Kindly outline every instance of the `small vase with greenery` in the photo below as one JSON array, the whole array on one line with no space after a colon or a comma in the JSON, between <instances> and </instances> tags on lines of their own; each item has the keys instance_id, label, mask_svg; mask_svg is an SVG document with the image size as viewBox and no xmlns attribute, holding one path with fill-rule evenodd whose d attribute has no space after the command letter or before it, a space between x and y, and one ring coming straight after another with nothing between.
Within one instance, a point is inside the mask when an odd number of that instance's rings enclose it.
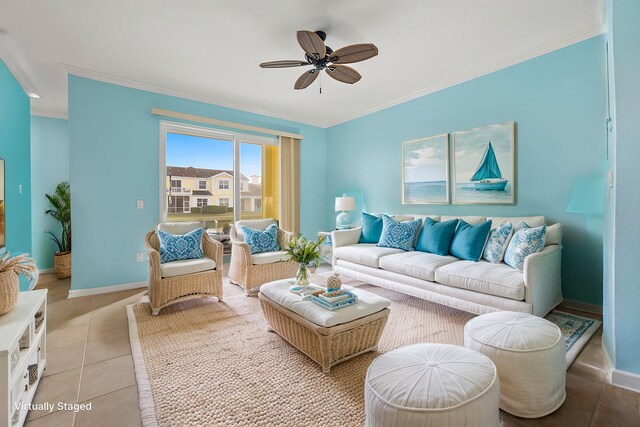
<instances>
[{"instance_id":1,"label":"small vase with greenery","mask_svg":"<svg viewBox=\"0 0 640 427\"><path fill-rule=\"evenodd\" d=\"M33 278L37 270L36 264L26 253L18 256L10 257L9 251L5 251L0 256L0 315L4 314L10 311L16 304L19 291L19 286L18 275L23 274L28 278Z\"/></svg>"},{"instance_id":2,"label":"small vase with greenery","mask_svg":"<svg viewBox=\"0 0 640 427\"><path fill-rule=\"evenodd\" d=\"M299 267L296 276L296 284L300 286L305 286L309 284L308 271L308 265L318 266L321 258L320 250L320 246L324 240L323 236L316 242L309 240L302 235L298 235L297 237L290 241L288 245L285 247L285 251L289 259L298 263Z\"/></svg>"},{"instance_id":3,"label":"small vase with greenery","mask_svg":"<svg viewBox=\"0 0 640 427\"><path fill-rule=\"evenodd\" d=\"M47 233L51 235L51 239L56 245L58 250L54 257L54 266L55 272L58 278L65 278L70 277L71 273L71 200L70 187L68 182L60 182L56 188L54 194L45 194L51 207L44 212L60 223L61 227L61 232L60 237L49 231Z\"/></svg>"}]
</instances>

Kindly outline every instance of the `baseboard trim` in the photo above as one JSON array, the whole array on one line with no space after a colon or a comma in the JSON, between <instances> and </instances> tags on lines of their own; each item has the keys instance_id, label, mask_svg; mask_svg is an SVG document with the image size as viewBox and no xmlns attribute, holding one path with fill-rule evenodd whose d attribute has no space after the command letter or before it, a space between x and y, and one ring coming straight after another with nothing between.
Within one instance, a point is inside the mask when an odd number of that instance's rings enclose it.
<instances>
[{"instance_id":1,"label":"baseboard trim","mask_svg":"<svg viewBox=\"0 0 640 427\"><path fill-rule=\"evenodd\" d=\"M89 296L121 291L134 289L143 288L147 287L148 283L146 282L134 282L130 283L120 284L96 288L72 290L69 291L69 299L73 298Z\"/></svg>"},{"instance_id":2,"label":"baseboard trim","mask_svg":"<svg viewBox=\"0 0 640 427\"><path fill-rule=\"evenodd\" d=\"M564 299L557 308L565 307L568 308L582 311L597 314L602 315L603 311L602 306L593 304L586 303L578 301Z\"/></svg>"},{"instance_id":3,"label":"baseboard trim","mask_svg":"<svg viewBox=\"0 0 640 427\"><path fill-rule=\"evenodd\" d=\"M615 369L607 350L604 336L602 337L602 348L604 356L607 373L607 379L612 385L640 393L640 375L618 370Z\"/></svg>"}]
</instances>

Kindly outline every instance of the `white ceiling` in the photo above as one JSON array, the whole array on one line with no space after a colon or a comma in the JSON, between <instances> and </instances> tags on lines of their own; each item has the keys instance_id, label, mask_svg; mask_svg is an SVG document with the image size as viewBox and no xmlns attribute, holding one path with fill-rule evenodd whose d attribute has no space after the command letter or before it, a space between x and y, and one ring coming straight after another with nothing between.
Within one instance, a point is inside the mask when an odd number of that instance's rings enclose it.
<instances>
[{"instance_id":1,"label":"white ceiling","mask_svg":"<svg viewBox=\"0 0 640 427\"><path fill-rule=\"evenodd\" d=\"M603 31L603 0L322 0L190 0L186 1L164 0L0 0L0 27L7 32L0 39L0 52L26 88L42 97L32 101L33 113L42 115L65 116L67 109L67 89L65 64L72 66L72 73L317 125L327 127L408 99L446 87L593 36ZM318 80L307 90L293 91L293 83L305 68L260 69L259 62L282 59L304 59L295 37L297 29L327 31L327 44L335 50L348 44L370 42L379 46L379 57L353 65L364 78L353 86L342 84L326 76L322 77L322 96L318 92Z\"/></svg>"}]
</instances>

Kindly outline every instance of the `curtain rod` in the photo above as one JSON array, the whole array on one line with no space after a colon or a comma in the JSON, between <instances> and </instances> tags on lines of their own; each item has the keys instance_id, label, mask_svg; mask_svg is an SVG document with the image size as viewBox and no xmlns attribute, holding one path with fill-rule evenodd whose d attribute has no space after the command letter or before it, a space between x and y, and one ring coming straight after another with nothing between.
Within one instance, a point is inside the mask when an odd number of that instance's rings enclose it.
<instances>
[{"instance_id":1,"label":"curtain rod","mask_svg":"<svg viewBox=\"0 0 640 427\"><path fill-rule=\"evenodd\" d=\"M305 137L301 134L292 133L238 123L220 120L208 117L195 115L157 108L151 108L151 114L154 115L183 120L192 122L208 124L229 128L241 130L257 132L264 134L287 137L301 140Z\"/></svg>"}]
</instances>

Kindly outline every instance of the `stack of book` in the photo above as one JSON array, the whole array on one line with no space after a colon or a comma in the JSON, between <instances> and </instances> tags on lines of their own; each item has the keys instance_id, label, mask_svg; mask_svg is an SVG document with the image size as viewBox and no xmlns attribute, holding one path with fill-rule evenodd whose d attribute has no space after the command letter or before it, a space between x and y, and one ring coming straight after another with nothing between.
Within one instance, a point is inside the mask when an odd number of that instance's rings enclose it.
<instances>
[{"instance_id":1,"label":"stack of book","mask_svg":"<svg viewBox=\"0 0 640 427\"><path fill-rule=\"evenodd\" d=\"M332 292L326 292L312 295L311 300L322 307L332 311L344 307L356 304L358 299L356 294L345 290L339 290Z\"/></svg>"}]
</instances>

